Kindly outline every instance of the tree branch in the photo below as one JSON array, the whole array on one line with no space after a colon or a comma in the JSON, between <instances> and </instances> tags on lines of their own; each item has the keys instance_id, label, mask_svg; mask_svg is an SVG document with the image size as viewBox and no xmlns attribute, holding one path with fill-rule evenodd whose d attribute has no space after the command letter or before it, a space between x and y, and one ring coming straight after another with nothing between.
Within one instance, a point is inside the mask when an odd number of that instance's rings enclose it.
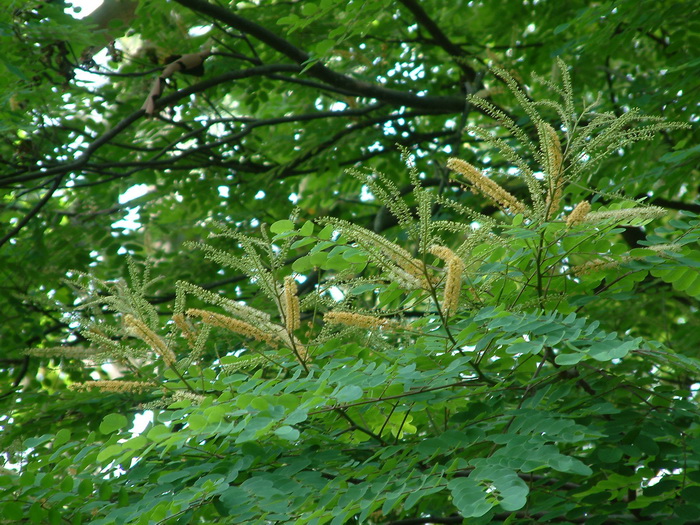
<instances>
[{"instance_id":1,"label":"tree branch","mask_svg":"<svg viewBox=\"0 0 700 525\"><path fill-rule=\"evenodd\" d=\"M46 204L58 188L64 176L56 176L53 184L45 194L14 228L13 228L4 236L0 240L0 248L6 243L20 232L22 228L28 224L34 216L36 216L39 212Z\"/></svg>"},{"instance_id":2,"label":"tree branch","mask_svg":"<svg viewBox=\"0 0 700 525\"><path fill-rule=\"evenodd\" d=\"M315 77L332 86L346 90L353 93L357 96L368 97L398 105L410 107L428 109L441 108L447 112L461 112L464 105L463 97L457 96L421 96L411 93L393 89L385 88L372 84L359 81L351 77L338 73L319 63L315 63L306 70L309 75ZM307 64L311 58L309 54L267 29L224 8L208 3L203 0L174 0L185 7L215 19L235 29L247 33L302 66Z\"/></svg>"},{"instance_id":3,"label":"tree branch","mask_svg":"<svg viewBox=\"0 0 700 525\"><path fill-rule=\"evenodd\" d=\"M145 115L144 110L138 110L125 118L108 131L96 139L86 148L81 156L73 162L49 167L45 169L37 170L15 176L0 179L0 184L4 187L21 182L39 179L53 175L64 175L69 172L78 170L84 166L96 151L117 136L135 122ZM161 108L174 103L190 95L200 92L217 85L235 80L256 76L264 76L271 73L290 72L298 72L301 67L292 65L276 64L256 67L245 70L231 71L189 86L157 100L156 108Z\"/></svg>"},{"instance_id":4,"label":"tree branch","mask_svg":"<svg viewBox=\"0 0 700 525\"><path fill-rule=\"evenodd\" d=\"M416 0L400 0L401 3L412 13L419 25L425 28L433 38L437 44L454 57L462 57L465 55L464 50L452 42ZM462 61L459 61L459 65L466 75L466 80L470 82L474 82L478 76L476 71Z\"/></svg>"}]
</instances>

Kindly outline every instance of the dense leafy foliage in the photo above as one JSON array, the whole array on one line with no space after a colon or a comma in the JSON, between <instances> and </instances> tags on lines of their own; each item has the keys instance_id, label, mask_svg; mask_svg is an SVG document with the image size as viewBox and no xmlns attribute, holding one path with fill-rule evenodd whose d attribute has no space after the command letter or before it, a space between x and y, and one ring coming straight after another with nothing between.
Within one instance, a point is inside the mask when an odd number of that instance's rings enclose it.
<instances>
[{"instance_id":1,"label":"dense leafy foliage","mask_svg":"<svg viewBox=\"0 0 700 525\"><path fill-rule=\"evenodd\" d=\"M100 13L77 21L59 0L11 7L0 27L6 73L0 80L2 218L0 257L3 278L0 372L3 467L0 473L0 521L10 523L633 523L692 523L700 517L700 414L698 410L700 261L695 132L698 64L690 52L699 43L693 3L634 1L609 3L352 1L209 3L203 0L147 1L111 0ZM145 415L153 418L142 430L133 428ZM153 82L167 87L158 99ZM125 202L130 187L141 195Z\"/></svg>"}]
</instances>

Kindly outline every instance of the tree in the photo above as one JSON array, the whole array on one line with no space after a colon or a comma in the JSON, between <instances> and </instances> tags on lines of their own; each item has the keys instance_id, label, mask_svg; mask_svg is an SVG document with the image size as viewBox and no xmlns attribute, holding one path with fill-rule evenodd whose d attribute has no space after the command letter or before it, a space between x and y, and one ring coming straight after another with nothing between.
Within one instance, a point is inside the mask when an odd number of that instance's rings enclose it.
<instances>
[{"instance_id":1,"label":"tree","mask_svg":"<svg viewBox=\"0 0 700 525\"><path fill-rule=\"evenodd\" d=\"M556 4L522 2L279 2L226 4L140 1L133 16L74 19L57 0L16 8L2 26L4 43L2 174L1 311L4 468L0 477L0 516L9 523L284 523L693 522L700 514L697 311L700 285L694 132L696 80L694 4L636 2ZM155 416L141 433L130 430L142 412ZM105 33L126 35L99 54ZM138 214L138 228L119 225L129 210ZM141 189L141 196L123 203L128 189Z\"/></svg>"}]
</instances>

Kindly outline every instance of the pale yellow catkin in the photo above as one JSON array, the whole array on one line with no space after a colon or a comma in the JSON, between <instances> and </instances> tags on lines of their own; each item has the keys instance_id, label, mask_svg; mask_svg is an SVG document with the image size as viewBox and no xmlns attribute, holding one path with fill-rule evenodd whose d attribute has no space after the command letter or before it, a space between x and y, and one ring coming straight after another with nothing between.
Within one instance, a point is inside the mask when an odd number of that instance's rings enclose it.
<instances>
[{"instance_id":1,"label":"pale yellow catkin","mask_svg":"<svg viewBox=\"0 0 700 525\"><path fill-rule=\"evenodd\" d=\"M182 313L173 314L172 318L174 322L180 329L183 335L190 345L194 345L196 341L196 336Z\"/></svg>"},{"instance_id":2,"label":"pale yellow catkin","mask_svg":"<svg viewBox=\"0 0 700 525\"><path fill-rule=\"evenodd\" d=\"M276 348L278 346L276 342L273 334L269 334L247 322L232 318L228 316L200 309L188 309L186 314L191 317L200 317L203 323L212 326L224 328L241 335L265 342L271 346Z\"/></svg>"},{"instance_id":3,"label":"pale yellow catkin","mask_svg":"<svg viewBox=\"0 0 700 525\"><path fill-rule=\"evenodd\" d=\"M298 288L295 280L291 275L284 278L283 301L283 306L287 331L291 332L299 328L300 328L300 306L299 299L297 295Z\"/></svg>"},{"instance_id":4,"label":"pale yellow catkin","mask_svg":"<svg viewBox=\"0 0 700 525\"><path fill-rule=\"evenodd\" d=\"M445 286L442 309L445 314L449 316L456 312L459 305L459 301L461 289L461 281L464 269L464 264L461 258L456 255L452 250L444 246L434 245L429 248L430 253L442 259L446 262L447 273L445 281Z\"/></svg>"},{"instance_id":5,"label":"pale yellow catkin","mask_svg":"<svg viewBox=\"0 0 700 525\"><path fill-rule=\"evenodd\" d=\"M38 357L53 357L71 359L89 359L101 355L99 351L93 349L80 347L50 347L46 348L34 348L24 351L28 355Z\"/></svg>"},{"instance_id":6,"label":"pale yellow catkin","mask_svg":"<svg viewBox=\"0 0 700 525\"><path fill-rule=\"evenodd\" d=\"M176 362L176 357L173 351L167 345L163 339L155 333L142 321L127 313L124 317L124 322L129 332L140 339L147 343L155 353L159 355L168 366L173 366Z\"/></svg>"},{"instance_id":7,"label":"pale yellow catkin","mask_svg":"<svg viewBox=\"0 0 700 525\"><path fill-rule=\"evenodd\" d=\"M560 182L555 182L553 190L550 188L545 205L547 212L547 218L551 219L556 216L560 205L563 188L563 184Z\"/></svg>"},{"instance_id":8,"label":"pale yellow catkin","mask_svg":"<svg viewBox=\"0 0 700 525\"><path fill-rule=\"evenodd\" d=\"M668 243L666 244L662 244L644 247L647 249L651 249L657 252L669 251L676 252L682 250L682 245L673 243Z\"/></svg>"},{"instance_id":9,"label":"pale yellow catkin","mask_svg":"<svg viewBox=\"0 0 700 525\"><path fill-rule=\"evenodd\" d=\"M456 158L449 158L446 166L451 170L463 175L477 190L497 203L500 207L513 213L526 213L526 206L496 182L483 175L477 168L463 160Z\"/></svg>"},{"instance_id":10,"label":"pale yellow catkin","mask_svg":"<svg viewBox=\"0 0 700 525\"><path fill-rule=\"evenodd\" d=\"M590 204L586 201L581 201L572 211L567 217L566 222L567 227L571 227L584 221L591 208Z\"/></svg>"},{"instance_id":11,"label":"pale yellow catkin","mask_svg":"<svg viewBox=\"0 0 700 525\"><path fill-rule=\"evenodd\" d=\"M192 402L192 404L197 405L201 404L206 398L205 396L188 391L179 390L174 392L172 396L173 400L177 401L180 400L188 400Z\"/></svg>"},{"instance_id":12,"label":"pale yellow catkin","mask_svg":"<svg viewBox=\"0 0 700 525\"><path fill-rule=\"evenodd\" d=\"M443 303L443 310L447 316L454 314L458 309L461 289L461 280L464 268L464 264L460 258L454 257L447 265L447 274L445 284Z\"/></svg>"},{"instance_id":13,"label":"pale yellow catkin","mask_svg":"<svg viewBox=\"0 0 700 525\"><path fill-rule=\"evenodd\" d=\"M631 259L624 257L619 260L603 259L595 259L582 264L571 267L571 273L577 276L580 276L594 272L600 271L613 268L620 266L624 262L626 262Z\"/></svg>"},{"instance_id":14,"label":"pale yellow catkin","mask_svg":"<svg viewBox=\"0 0 700 525\"><path fill-rule=\"evenodd\" d=\"M337 324L343 324L343 325L369 329L375 329L384 326L388 323L388 320L366 315L350 312L328 312L324 314L324 320L326 323Z\"/></svg>"},{"instance_id":15,"label":"pale yellow catkin","mask_svg":"<svg viewBox=\"0 0 700 525\"><path fill-rule=\"evenodd\" d=\"M308 353L306 346L302 344L297 340L295 339L294 349L296 352L296 356L298 360L301 364L310 363L311 359Z\"/></svg>"},{"instance_id":16,"label":"pale yellow catkin","mask_svg":"<svg viewBox=\"0 0 700 525\"><path fill-rule=\"evenodd\" d=\"M363 229L357 229L356 231L363 242L370 245L375 246L379 249L384 259L393 262L396 266L388 265L386 269L402 286L408 289L416 289L425 288L426 284L425 279L424 266L421 260L413 258L409 252L396 244L381 236Z\"/></svg>"},{"instance_id":17,"label":"pale yellow catkin","mask_svg":"<svg viewBox=\"0 0 700 525\"><path fill-rule=\"evenodd\" d=\"M156 383L151 382L129 381L107 380L103 381L94 381L70 384L69 389L77 391L87 391L97 389L103 392L134 393L140 393L146 391L151 390L157 386Z\"/></svg>"},{"instance_id":18,"label":"pale yellow catkin","mask_svg":"<svg viewBox=\"0 0 700 525\"><path fill-rule=\"evenodd\" d=\"M548 123L543 124L549 139L545 141L545 148L544 152L547 158L549 189L546 202L546 208L548 211L548 220L556 215L559 207L562 193L562 186L561 175L563 162L563 158L561 144L555 130Z\"/></svg>"},{"instance_id":19,"label":"pale yellow catkin","mask_svg":"<svg viewBox=\"0 0 700 525\"><path fill-rule=\"evenodd\" d=\"M544 125L548 139L545 144L545 151L548 161L550 173L547 173L552 180L556 180L560 177L563 159L561 143L556 132L551 125L545 123Z\"/></svg>"},{"instance_id":20,"label":"pale yellow catkin","mask_svg":"<svg viewBox=\"0 0 700 525\"><path fill-rule=\"evenodd\" d=\"M455 258L456 254L449 248L444 246L438 245L433 245L429 247L429 252L433 255L447 262Z\"/></svg>"},{"instance_id":21,"label":"pale yellow catkin","mask_svg":"<svg viewBox=\"0 0 700 525\"><path fill-rule=\"evenodd\" d=\"M411 286L425 288L426 282L422 261L416 259L409 256L408 258L403 258L397 257L395 261L399 268L411 276L408 280L412 283L418 283Z\"/></svg>"},{"instance_id":22,"label":"pale yellow catkin","mask_svg":"<svg viewBox=\"0 0 700 525\"><path fill-rule=\"evenodd\" d=\"M421 260L415 259L408 251L379 234L345 221L339 220L328 221L334 225L345 234L354 239L373 257L380 257L382 265L391 278L401 286L407 289L426 289L427 285L424 266Z\"/></svg>"},{"instance_id":23,"label":"pale yellow catkin","mask_svg":"<svg viewBox=\"0 0 700 525\"><path fill-rule=\"evenodd\" d=\"M623 256L618 260L614 260L607 258L599 259L595 259L582 264L571 267L571 273L575 275L579 276L598 271L614 268L619 266L622 264L630 261L644 259L646 256ZM644 247L645 248L656 252L671 251L677 251L681 249L681 245L675 244L659 244L659 245Z\"/></svg>"},{"instance_id":24,"label":"pale yellow catkin","mask_svg":"<svg viewBox=\"0 0 700 525\"><path fill-rule=\"evenodd\" d=\"M657 218L666 215L666 209L656 206L645 206L647 207L630 208L614 210L601 211L591 212L586 215L583 222L589 222L593 223L600 222L611 219L618 221L626 221L638 219L640 220Z\"/></svg>"}]
</instances>

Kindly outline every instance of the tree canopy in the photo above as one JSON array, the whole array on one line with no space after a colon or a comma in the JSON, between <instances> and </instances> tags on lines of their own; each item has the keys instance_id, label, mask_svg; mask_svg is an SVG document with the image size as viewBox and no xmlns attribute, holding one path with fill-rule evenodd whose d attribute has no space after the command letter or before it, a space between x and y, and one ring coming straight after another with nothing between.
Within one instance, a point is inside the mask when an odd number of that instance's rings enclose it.
<instances>
[{"instance_id":1,"label":"tree canopy","mask_svg":"<svg viewBox=\"0 0 700 525\"><path fill-rule=\"evenodd\" d=\"M61 0L34 1L3 6L0 90L0 266L2 278L0 341L0 523L285 523L307 524L533 523L700 523L700 322L700 240L697 122L700 29L697 3L641 0L609 2L354 0L211 2L204 0L109 0L85 18Z\"/></svg>"}]
</instances>

